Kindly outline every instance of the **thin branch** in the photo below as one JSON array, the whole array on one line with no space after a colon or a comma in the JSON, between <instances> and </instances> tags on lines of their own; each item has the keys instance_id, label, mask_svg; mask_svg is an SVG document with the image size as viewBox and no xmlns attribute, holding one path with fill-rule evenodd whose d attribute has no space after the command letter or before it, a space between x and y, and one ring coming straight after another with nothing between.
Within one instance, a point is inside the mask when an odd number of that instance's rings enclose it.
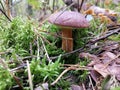
<instances>
[{"instance_id":1,"label":"thin branch","mask_svg":"<svg viewBox=\"0 0 120 90\"><path fill-rule=\"evenodd\" d=\"M60 18L60 14L61 16L66 10L67 9L74 5L75 3L74 2L72 3L63 10L57 17L54 21L55 22L56 21L59 16Z\"/></svg>"},{"instance_id":2,"label":"thin branch","mask_svg":"<svg viewBox=\"0 0 120 90\"><path fill-rule=\"evenodd\" d=\"M27 63L28 74L29 84L30 86L30 90L33 90L33 86L31 73L30 68L30 66L28 60L26 61Z\"/></svg>"},{"instance_id":3,"label":"thin branch","mask_svg":"<svg viewBox=\"0 0 120 90\"><path fill-rule=\"evenodd\" d=\"M3 11L5 11L4 5L3 4L1 0L0 3L2 7Z\"/></svg>"},{"instance_id":4,"label":"thin branch","mask_svg":"<svg viewBox=\"0 0 120 90\"><path fill-rule=\"evenodd\" d=\"M6 9L7 15L10 19L10 11L9 4L9 0L6 0L5 5L6 3Z\"/></svg>"},{"instance_id":5,"label":"thin branch","mask_svg":"<svg viewBox=\"0 0 120 90\"><path fill-rule=\"evenodd\" d=\"M44 42L42 38L40 37L41 40L45 51L46 53L47 58L49 62L53 62L52 61L49 56L46 48Z\"/></svg>"},{"instance_id":6,"label":"thin branch","mask_svg":"<svg viewBox=\"0 0 120 90\"><path fill-rule=\"evenodd\" d=\"M12 21L4 11L0 8L0 10L2 13L2 15L3 13L5 17L11 22Z\"/></svg>"},{"instance_id":7,"label":"thin branch","mask_svg":"<svg viewBox=\"0 0 120 90\"><path fill-rule=\"evenodd\" d=\"M118 34L120 32L120 28L117 29L115 29L108 32L110 33L107 33L104 35L96 39L96 38L89 41L82 47L73 51L66 53L61 55L62 57L67 56L74 53L79 52L79 53L84 51L84 48L88 48L87 47L92 45L99 41L109 37L110 36L114 34ZM51 59L55 59L59 57L57 56L53 56L55 57L51 57Z\"/></svg>"},{"instance_id":8,"label":"thin branch","mask_svg":"<svg viewBox=\"0 0 120 90\"><path fill-rule=\"evenodd\" d=\"M90 83L92 86L92 90L96 90L95 89L93 85L92 80L89 74L88 78L89 76Z\"/></svg>"},{"instance_id":9,"label":"thin branch","mask_svg":"<svg viewBox=\"0 0 120 90\"><path fill-rule=\"evenodd\" d=\"M82 83L83 90L86 90L84 83Z\"/></svg>"},{"instance_id":10,"label":"thin branch","mask_svg":"<svg viewBox=\"0 0 120 90\"><path fill-rule=\"evenodd\" d=\"M0 62L6 70L8 70L11 76L13 76L14 79L19 86L21 90L23 90L23 88L20 82L17 78L18 77L14 76L13 72L10 72L10 70L4 59L0 58Z\"/></svg>"},{"instance_id":11,"label":"thin branch","mask_svg":"<svg viewBox=\"0 0 120 90\"><path fill-rule=\"evenodd\" d=\"M38 35L40 37L46 42L51 45L52 45L50 42L39 33L38 30L35 29L34 31L36 35Z\"/></svg>"},{"instance_id":12,"label":"thin branch","mask_svg":"<svg viewBox=\"0 0 120 90\"><path fill-rule=\"evenodd\" d=\"M83 52L85 47L89 45L87 43L86 45L80 48L75 50L61 55L63 57L70 55L77 52ZM56 59L60 56L55 56L53 57L49 57L52 59Z\"/></svg>"},{"instance_id":13,"label":"thin branch","mask_svg":"<svg viewBox=\"0 0 120 90\"><path fill-rule=\"evenodd\" d=\"M94 69L86 67L81 67L77 65L75 66L71 65L71 66L65 69L58 77L55 81L51 83L51 85L55 85L65 73L66 73L70 70L94 70Z\"/></svg>"},{"instance_id":14,"label":"thin branch","mask_svg":"<svg viewBox=\"0 0 120 90\"><path fill-rule=\"evenodd\" d=\"M79 8L78 7L78 12L80 12L82 8L82 6L84 2L84 0L82 0Z\"/></svg>"},{"instance_id":15,"label":"thin branch","mask_svg":"<svg viewBox=\"0 0 120 90\"><path fill-rule=\"evenodd\" d=\"M53 8L52 12L54 12L55 8L54 9L55 5L55 0L53 0L53 4L52 8Z\"/></svg>"},{"instance_id":16,"label":"thin branch","mask_svg":"<svg viewBox=\"0 0 120 90\"><path fill-rule=\"evenodd\" d=\"M77 0L78 4L78 13L80 11L79 4L80 4L80 0Z\"/></svg>"},{"instance_id":17,"label":"thin branch","mask_svg":"<svg viewBox=\"0 0 120 90\"><path fill-rule=\"evenodd\" d=\"M38 36L37 34L37 49L38 47L37 54L37 60L41 59L40 58L40 48Z\"/></svg>"},{"instance_id":18,"label":"thin branch","mask_svg":"<svg viewBox=\"0 0 120 90\"><path fill-rule=\"evenodd\" d=\"M63 71L55 81L51 83L51 85L55 85L65 73L72 69L73 68L69 67Z\"/></svg>"},{"instance_id":19,"label":"thin branch","mask_svg":"<svg viewBox=\"0 0 120 90\"><path fill-rule=\"evenodd\" d=\"M109 37L110 36L114 34L118 34L120 32L120 28L117 28L119 29L115 29L108 32L110 33L107 33L104 35L96 39L90 40L90 43L95 43L99 41Z\"/></svg>"}]
</instances>

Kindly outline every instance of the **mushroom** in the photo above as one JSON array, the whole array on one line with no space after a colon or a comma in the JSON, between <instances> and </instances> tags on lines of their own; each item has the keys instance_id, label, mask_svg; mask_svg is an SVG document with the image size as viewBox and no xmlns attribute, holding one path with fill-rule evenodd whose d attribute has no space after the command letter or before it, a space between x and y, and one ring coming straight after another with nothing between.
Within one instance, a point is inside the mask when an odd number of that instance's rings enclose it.
<instances>
[{"instance_id":1,"label":"mushroom","mask_svg":"<svg viewBox=\"0 0 120 90\"><path fill-rule=\"evenodd\" d=\"M73 42L72 33L72 29L77 28L85 28L89 26L89 24L87 20L86 21L85 16L77 12L71 11L62 11L58 12L50 16L49 20L48 20L49 22L58 26L61 28L62 36L62 49L66 51L67 52L69 52L73 50Z\"/></svg>"}]
</instances>

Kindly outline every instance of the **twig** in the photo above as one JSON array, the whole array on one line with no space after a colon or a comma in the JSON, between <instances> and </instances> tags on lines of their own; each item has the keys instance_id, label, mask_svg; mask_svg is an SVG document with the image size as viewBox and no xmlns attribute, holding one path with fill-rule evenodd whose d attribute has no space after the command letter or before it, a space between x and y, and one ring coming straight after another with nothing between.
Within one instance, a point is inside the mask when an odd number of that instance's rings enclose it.
<instances>
[{"instance_id":1,"label":"twig","mask_svg":"<svg viewBox=\"0 0 120 90\"><path fill-rule=\"evenodd\" d=\"M82 8L82 6L84 2L84 0L82 0L79 8L78 7L78 12L80 12Z\"/></svg>"},{"instance_id":2,"label":"twig","mask_svg":"<svg viewBox=\"0 0 120 90\"><path fill-rule=\"evenodd\" d=\"M9 6L9 0L6 0L5 5L6 3L6 7L7 15L10 19L11 18L11 14Z\"/></svg>"},{"instance_id":3,"label":"twig","mask_svg":"<svg viewBox=\"0 0 120 90\"><path fill-rule=\"evenodd\" d=\"M79 4L80 4L80 0L77 0L78 6L77 10L78 8L78 13L80 11Z\"/></svg>"},{"instance_id":4,"label":"twig","mask_svg":"<svg viewBox=\"0 0 120 90\"><path fill-rule=\"evenodd\" d=\"M1 0L0 3L2 7L3 11L5 11L4 5L3 4Z\"/></svg>"},{"instance_id":5,"label":"twig","mask_svg":"<svg viewBox=\"0 0 120 90\"><path fill-rule=\"evenodd\" d=\"M116 29L110 31L112 32L107 33L104 35L96 39L91 40L88 42L92 43L95 43L108 37L114 34L118 34L119 31L120 33L120 28Z\"/></svg>"},{"instance_id":6,"label":"twig","mask_svg":"<svg viewBox=\"0 0 120 90\"><path fill-rule=\"evenodd\" d=\"M90 82L92 86L92 90L96 90L95 89L93 85L92 80L89 74L88 78L89 77Z\"/></svg>"},{"instance_id":7,"label":"twig","mask_svg":"<svg viewBox=\"0 0 120 90\"><path fill-rule=\"evenodd\" d=\"M83 90L86 90L84 83L82 83Z\"/></svg>"},{"instance_id":8,"label":"twig","mask_svg":"<svg viewBox=\"0 0 120 90\"><path fill-rule=\"evenodd\" d=\"M18 77L14 76L15 75L11 72L10 71L9 67L8 66L4 60L5 59L0 58L0 62L6 70L8 70L11 76L13 76L14 79L19 86L21 90L23 90L23 88L20 82L17 78Z\"/></svg>"},{"instance_id":9,"label":"twig","mask_svg":"<svg viewBox=\"0 0 120 90\"><path fill-rule=\"evenodd\" d=\"M2 15L3 13L5 17L11 22L12 21L4 11L0 8L0 10L2 13Z\"/></svg>"},{"instance_id":10,"label":"twig","mask_svg":"<svg viewBox=\"0 0 120 90\"><path fill-rule=\"evenodd\" d=\"M38 34L37 36L37 49L38 47L37 54L37 60L41 59L40 58L39 55L40 57L40 47L38 38Z\"/></svg>"},{"instance_id":11,"label":"twig","mask_svg":"<svg viewBox=\"0 0 120 90\"><path fill-rule=\"evenodd\" d=\"M32 56L27 56L22 58L22 60L24 60L32 58L36 58L38 57L34 55ZM44 57L42 56L38 56L42 58Z\"/></svg>"},{"instance_id":12,"label":"twig","mask_svg":"<svg viewBox=\"0 0 120 90\"><path fill-rule=\"evenodd\" d=\"M29 82L30 88L32 90L33 90L33 86L31 73L30 68L30 66L28 60L26 61L27 63L28 75Z\"/></svg>"},{"instance_id":13,"label":"twig","mask_svg":"<svg viewBox=\"0 0 120 90\"><path fill-rule=\"evenodd\" d=\"M16 70L18 70L27 66L28 65L24 64L22 65L17 67L10 70L10 72L16 72Z\"/></svg>"},{"instance_id":14,"label":"twig","mask_svg":"<svg viewBox=\"0 0 120 90\"><path fill-rule=\"evenodd\" d=\"M78 68L78 65L74 66L73 65L69 67L64 70L58 77L55 81L51 83L51 85L55 85L60 79L64 74L70 70L94 70L94 69L86 67L81 67L79 66Z\"/></svg>"},{"instance_id":15,"label":"twig","mask_svg":"<svg viewBox=\"0 0 120 90\"><path fill-rule=\"evenodd\" d=\"M77 52L81 52L84 51L84 48L89 45L87 43L86 46L84 46L80 48L75 50L61 55L63 57L64 57ZM55 57L50 57L51 59L55 59L59 57L60 56L53 56Z\"/></svg>"},{"instance_id":16,"label":"twig","mask_svg":"<svg viewBox=\"0 0 120 90\"><path fill-rule=\"evenodd\" d=\"M62 66L69 67L79 67L81 65L77 64L65 64Z\"/></svg>"},{"instance_id":17,"label":"twig","mask_svg":"<svg viewBox=\"0 0 120 90\"><path fill-rule=\"evenodd\" d=\"M112 32L107 33L104 35L96 39L93 39L89 41L82 47L71 52L63 54L62 56L61 54L62 57L67 56L74 53L79 52L83 52L85 50L83 49L89 46L94 44L99 41L109 37L110 36L114 34L116 34L120 32L120 28L116 29L110 31ZM53 57L51 57L51 59L55 59L59 57L57 56Z\"/></svg>"},{"instance_id":18,"label":"twig","mask_svg":"<svg viewBox=\"0 0 120 90\"><path fill-rule=\"evenodd\" d=\"M53 9L52 11L54 12L55 7L54 9L55 5L55 0L53 0L52 10Z\"/></svg>"},{"instance_id":19,"label":"twig","mask_svg":"<svg viewBox=\"0 0 120 90\"><path fill-rule=\"evenodd\" d=\"M74 67L69 67L63 71L55 81L51 83L51 85L55 85L58 81L64 74L70 70L74 69L72 68Z\"/></svg>"},{"instance_id":20,"label":"twig","mask_svg":"<svg viewBox=\"0 0 120 90\"><path fill-rule=\"evenodd\" d=\"M54 21L55 22L60 16L61 15L67 10L65 9L67 9L75 4L76 3L72 3L64 9L57 17Z\"/></svg>"},{"instance_id":21,"label":"twig","mask_svg":"<svg viewBox=\"0 0 120 90\"><path fill-rule=\"evenodd\" d=\"M51 43L39 33L38 32L35 28L34 30L35 34L42 38L44 41L51 45Z\"/></svg>"},{"instance_id":22,"label":"twig","mask_svg":"<svg viewBox=\"0 0 120 90\"><path fill-rule=\"evenodd\" d=\"M49 56L44 43L42 38L40 37L41 40L45 51L46 53L47 58L49 62L53 62L52 61Z\"/></svg>"}]
</instances>

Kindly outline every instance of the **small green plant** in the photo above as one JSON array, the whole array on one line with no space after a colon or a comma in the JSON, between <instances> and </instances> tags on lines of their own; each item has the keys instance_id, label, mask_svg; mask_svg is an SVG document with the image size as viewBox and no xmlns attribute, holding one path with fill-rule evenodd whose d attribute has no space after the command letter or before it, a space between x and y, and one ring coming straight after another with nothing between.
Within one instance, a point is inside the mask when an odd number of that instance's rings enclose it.
<instances>
[{"instance_id":1,"label":"small green plant","mask_svg":"<svg viewBox=\"0 0 120 90\"><path fill-rule=\"evenodd\" d=\"M88 39L88 33L89 29L87 28L84 28L76 30L73 31L74 43L74 48L76 49L81 47L84 46L85 42L86 43Z\"/></svg>"},{"instance_id":2,"label":"small green plant","mask_svg":"<svg viewBox=\"0 0 120 90\"><path fill-rule=\"evenodd\" d=\"M120 35L119 34L117 35L113 35L108 38L112 40L115 41L119 41L120 39Z\"/></svg>"},{"instance_id":3,"label":"small green plant","mask_svg":"<svg viewBox=\"0 0 120 90\"><path fill-rule=\"evenodd\" d=\"M74 70L76 71L71 71L74 76L76 77L76 81L77 83L80 82L85 82L88 76L88 71L86 70ZM79 65L82 66L86 66L89 62L89 60L88 59L84 59L82 60L78 60L80 61Z\"/></svg>"},{"instance_id":4,"label":"small green plant","mask_svg":"<svg viewBox=\"0 0 120 90\"><path fill-rule=\"evenodd\" d=\"M91 61L87 58L80 60L80 66L85 66Z\"/></svg>"},{"instance_id":5,"label":"small green plant","mask_svg":"<svg viewBox=\"0 0 120 90\"><path fill-rule=\"evenodd\" d=\"M59 28L54 25L51 25L51 24L47 22L40 28L46 32L40 32L43 36L44 37L50 42L52 42L56 43L60 41L60 37L62 36L57 35L60 33Z\"/></svg>"},{"instance_id":6,"label":"small green plant","mask_svg":"<svg viewBox=\"0 0 120 90\"><path fill-rule=\"evenodd\" d=\"M57 48L53 42L52 45L47 44L46 47L47 50L49 55L52 56L54 56L59 55L63 53L63 50L61 48Z\"/></svg>"},{"instance_id":7,"label":"small green plant","mask_svg":"<svg viewBox=\"0 0 120 90\"><path fill-rule=\"evenodd\" d=\"M29 49L30 51L29 47L30 49L30 43L33 43L34 36L35 36L34 34L32 25L30 21L24 21L23 19L19 18L15 18L10 24L9 26L5 26L8 28L5 30L4 31L4 37L3 35L4 39L2 40L4 40L3 44L7 50L8 49L10 48L14 49L17 54L21 56L29 55Z\"/></svg>"},{"instance_id":8,"label":"small green plant","mask_svg":"<svg viewBox=\"0 0 120 90\"><path fill-rule=\"evenodd\" d=\"M1 64L0 67L0 90L10 90L11 87L13 83L13 79L12 76L11 76L9 71L5 69Z\"/></svg>"},{"instance_id":9,"label":"small green plant","mask_svg":"<svg viewBox=\"0 0 120 90\"><path fill-rule=\"evenodd\" d=\"M49 41L49 43L46 43L46 48L48 52L49 55L52 56L60 55L60 54L64 53L62 49L61 48L61 38L60 37L62 36L59 36L60 30L59 32L59 28L54 25L49 24L51 23L46 23L42 26L42 30L45 30L45 32L40 32L43 36L45 39Z\"/></svg>"},{"instance_id":10,"label":"small green plant","mask_svg":"<svg viewBox=\"0 0 120 90\"><path fill-rule=\"evenodd\" d=\"M33 82L36 83L47 82L45 81L50 82L54 81L54 79L58 77L60 73L61 69L60 71L61 67L60 65L62 64L58 61L60 60L54 61L56 62L51 62L47 64L45 57L44 59L40 60L42 61L38 60L32 60L30 66L31 72L33 76Z\"/></svg>"},{"instance_id":11,"label":"small green plant","mask_svg":"<svg viewBox=\"0 0 120 90\"><path fill-rule=\"evenodd\" d=\"M74 71L72 71L73 76L77 79L74 80L75 83L80 83L81 81L81 83L86 81L88 76L88 71L76 70Z\"/></svg>"}]
</instances>

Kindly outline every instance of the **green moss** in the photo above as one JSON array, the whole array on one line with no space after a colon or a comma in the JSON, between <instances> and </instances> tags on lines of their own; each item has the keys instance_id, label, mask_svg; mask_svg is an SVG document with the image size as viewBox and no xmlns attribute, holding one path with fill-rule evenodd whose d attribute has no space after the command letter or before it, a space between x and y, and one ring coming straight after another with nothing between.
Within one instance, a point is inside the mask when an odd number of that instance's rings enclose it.
<instances>
[{"instance_id":1,"label":"green moss","mask_svg":"<svg viewBox=\"0 0 120 90\"><path fill-rule=\"evenodd\" d=\"M89 29L88 28L84 28L82 29L78 29L73 31L74 43L74 49L77 49L84 46L85 42L86 43L88 39L88 33Z\"/></svg>"},{"instance_id":2,"label":"green moss","mask_svg":"<svg viewBox=\"0 0 120 90\"><path fill-rule=\"evenodd\" d=\"M9 90L13 84L13 80L12 76L11 76L9 71L2 67L2 65L0 65L0 90Z\"/></svg>"}]
</instances>

